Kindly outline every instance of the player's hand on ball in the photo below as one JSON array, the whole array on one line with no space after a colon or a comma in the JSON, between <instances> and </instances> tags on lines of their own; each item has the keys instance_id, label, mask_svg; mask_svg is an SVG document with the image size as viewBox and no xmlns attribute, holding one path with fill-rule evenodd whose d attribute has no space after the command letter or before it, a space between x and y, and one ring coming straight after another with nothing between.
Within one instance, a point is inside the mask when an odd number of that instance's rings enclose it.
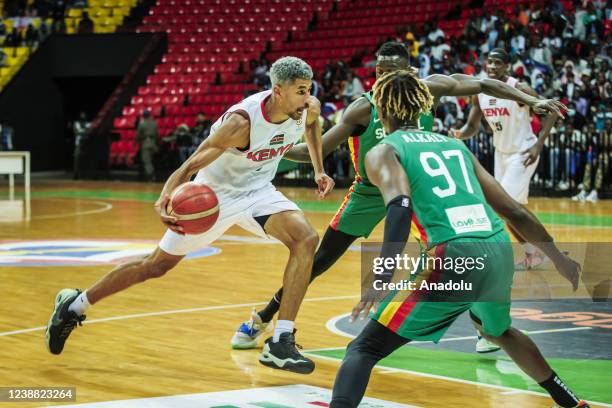
<instances>
[{"instance_id":1,"label":"player's hand on ball","mask_svg":"<svg viewBox=\"0 0 612 408\"><path fill-rule=\"evenodd\" d=\"M318 193L320 198L324 198L330 192L331 192L335 184L334 180L325 173L321 173L319 174L315 174L315 181L318 187Z\"/></svg>"},{"instance_id":2,"label":"player's hand on ball","mask_svg":"<svg viewBox=\"0 0 612 408\"><path fill-rule=\"evenodd\" d=\"M527 167L532 164L535 163L539 156L542 149L542 145L539 143L535 143L533 146L521 152L522 155L526 155L525 159L524 159L523 164L526 168Z\"/></svg>"},{"instance_id":3,"label":"player's hand on ball","mask_svg":"<svg viewBox=\"0 0 612 408\"><path fill-rule=\"evenodd\" d=\"M567 111L569 109L564 104L556 100L552 99L545 99L543 100L537 100L531 107L536 114L541 115L546 115L549 113L554 113L559 117L563 119L565 118L561 110Z\"/></svg>"},{"instance_id":4,"label":"player's hand on ball","mask_svg":"<svg viewBox=\"0 0 612 408\"><path fill-rule=\"evenodd\" d=\"M168 194L164 194L159 198L155 204L155 208L160 216L162 223L166 225L170 229L175 232L182 235L184 234L182 227L176 224L177 220L175 217L168 215L167 210L167 206L170 200L170 196Z\"/></svg>"},{"instance_id":5,"label":"player's hand on ball","mask_svg":"<svg viewBox=\"0 0 612 408\"><path fill-rule=\"evenodd\" d=\"M578 287L579 279L581 268L580 264L575 261L568 256L563 252L560 257L554 263L557 270L561 275L569 281L572 285L573 290L576 291Z\"/></svg>"}]
</instances>

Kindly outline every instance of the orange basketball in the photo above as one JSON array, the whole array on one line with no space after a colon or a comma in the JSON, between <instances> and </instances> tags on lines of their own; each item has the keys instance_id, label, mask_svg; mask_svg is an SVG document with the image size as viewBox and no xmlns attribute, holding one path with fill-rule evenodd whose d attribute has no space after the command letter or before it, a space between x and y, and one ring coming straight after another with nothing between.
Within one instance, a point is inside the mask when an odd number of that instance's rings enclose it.
<instances>
[{"instance_id":1,"label":"orange basketball","mask_svg":"<svg viewBox=\"0 0 612 408\"><path fill-rule=\"evenodd\" d=\"M177 224L183 227L185 234L200 234L209 230L215 223L219 215L219 208L217 196L211 188L203 184L188 182L177 187L173 192L167 207L168 214L177 218Z\"/></svg>"}]
</instances>

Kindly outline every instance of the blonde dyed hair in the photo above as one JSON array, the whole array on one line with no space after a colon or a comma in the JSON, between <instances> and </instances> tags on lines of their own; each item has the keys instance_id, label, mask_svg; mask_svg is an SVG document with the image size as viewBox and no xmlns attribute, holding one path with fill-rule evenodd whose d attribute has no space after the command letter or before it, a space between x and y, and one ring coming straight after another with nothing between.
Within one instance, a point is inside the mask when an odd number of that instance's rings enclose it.
<instances>
[{"instance_id":1,"label":"blonde dyed hair","mask_svg":"<svg viewBox=\"0 0 612 408\"><path fill-rule=\"evenodd\" d=\"M373 87L373 102L378 106L384 109L387 115L394 117L402 123L417 121L421 112L427 114L431 109L433 105L433 97L428 88L417 76L417 71L413 69L399 69L385 74L379 78L377 80Z\"/></svg>"}]
</instances>

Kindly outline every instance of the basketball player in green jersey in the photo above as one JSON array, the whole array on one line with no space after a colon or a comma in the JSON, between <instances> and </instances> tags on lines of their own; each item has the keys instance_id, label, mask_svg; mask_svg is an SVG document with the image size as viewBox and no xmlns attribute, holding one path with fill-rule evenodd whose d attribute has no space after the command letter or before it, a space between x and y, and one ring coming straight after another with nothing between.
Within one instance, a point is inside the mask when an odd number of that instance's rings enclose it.
<instances>
[{"instance_id":1,"label":"basketball player in green jersey","mask_svg":"<svg viewBox=\"0 0 612 408\"><path fill-rule=\"evenodd\" d=\"M331 222L324 235L315 256L311 281L332 266L346 251L358 237L367 237L379 222L384 218L386 211L382 197L377 188L371 184L364 171L363 159L369 150L385 138L385 133L372 102L371 92L367 92L348 106L339 122L322 137L323 151L324 157L336 149L343 141L348 140L353 164L356 172L356 179ZM482 92L493 96L514 100L530 106L538 113L551 111L557 113L562 105L552 100L541 101L499 81L487 79L481 80L463 74L456 74L451 76L433 75L424 80L434 97L475 95ZM248 349L256 347L258 337L279 309L282 293L281 287L263 310L252 313L250 320L242 323L231 339L232 347L238 349ZM377 77L387 72L410 67L408 50L401 42L387 42L382 45L377 53L376 73ZM286 159L303 162L311 161L305 144L298 144L285 155ZM430 112L420 117L420 126L427 130L432 130L433 118ZM416 218L413 222L414 235L425 244L428 238L419 234L419 224ZM489 344L487 351L494 351L500 348Z\"/></svg>"},{"instance_id":2,"label":"basketball player in green jersey","mask_svg":"<svg viewBox=\"0 0 612 408\"><path fill-rule=\"evenodd\" d=\"M433 98L424 81L419 80L412 70L398 70L381 76L374 85L373 98L388 136L367 154L364 163L370 181L381 191L386 207L384 238L380 255L386 269L377 273L373 286L354 310L354 317L367 310L377 295L383 295L383 300L364 329L349 345L336 378L330 408L357 408L365 392L372 368L381 360L398 348L413 340L438 342L452 323L467 310L475 326L491 341L501 346L520 368L542 386L560 407L589 407L586 402L578 400L546 362L535 344L525 335L511 326L510 297L514 269L512 248L504 224L495 212L500 215L530 242L536 243L551 259L561 275L570 281L574 290L578 287L580 266L557 248L548 232L528 210L510 197L494 178L486 172L463 143L455 139L419 129L418 113L431 110ZM434 263L418 275L414 290L407 294L397 291L376 292L391 283L396 267L386 263L401 255L409 236L413 214L417 216L428 237L427 248ZM472 291L442 290L434 285L453 281L472 282ZM465 265L471 257L473 268L460 269L456 266Z\"/></svg>"}]
</instances>

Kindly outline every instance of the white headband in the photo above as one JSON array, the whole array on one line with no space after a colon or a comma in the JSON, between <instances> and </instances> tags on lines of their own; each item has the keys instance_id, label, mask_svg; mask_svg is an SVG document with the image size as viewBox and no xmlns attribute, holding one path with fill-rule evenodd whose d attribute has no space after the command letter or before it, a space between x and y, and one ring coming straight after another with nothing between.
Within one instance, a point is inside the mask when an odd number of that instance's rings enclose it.
<instances>
[{"instance_id":1,"label":"white headband","mask_svg":"<svg viewBox=\"0 0 612 408\"><path fill-rule=\"evenodd\" d=\"M398 55L390 56L383 56L379 55L378 57L377 55L377 61L395 61L403 58Z\"/></svg>"}]
</instances>

